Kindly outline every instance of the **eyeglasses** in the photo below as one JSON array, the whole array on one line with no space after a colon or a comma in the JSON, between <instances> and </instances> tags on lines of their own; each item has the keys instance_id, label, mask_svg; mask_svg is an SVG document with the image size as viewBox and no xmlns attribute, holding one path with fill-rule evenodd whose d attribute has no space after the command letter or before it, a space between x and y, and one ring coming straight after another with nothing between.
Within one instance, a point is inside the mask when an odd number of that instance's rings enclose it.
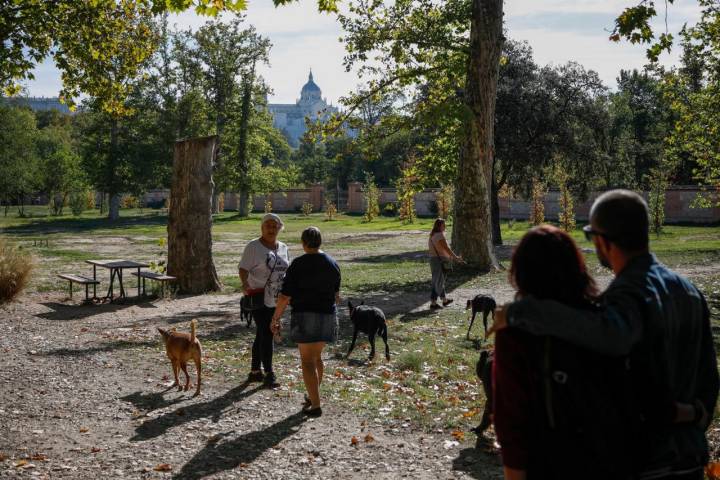
<instances>
[{"instance_id":1,"label":"eyeglasses","mask_svg":"<svg viewBox=\"0 0 720 480\"><path fill-rule=\"evenodd\" d=\"M582 228L584 234L587 241L591 242L593 236L601 236L609 240L611 240L611 236L610 238L607 234L592 229L592 226L588 224Z\"/></svg>"}]
</instances>

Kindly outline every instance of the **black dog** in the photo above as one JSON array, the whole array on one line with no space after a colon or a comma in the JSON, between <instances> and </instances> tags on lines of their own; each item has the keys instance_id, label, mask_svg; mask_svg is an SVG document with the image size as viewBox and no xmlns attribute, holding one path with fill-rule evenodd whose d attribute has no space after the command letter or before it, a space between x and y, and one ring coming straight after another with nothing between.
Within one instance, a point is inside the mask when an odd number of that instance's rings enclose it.
<instances>
[{"instance_id":1,"label":"black dog","mask_svg":"<svg viewBox=\"0 0 720 480\"><path fill-rule=\"evenodd\" d=\"M240 317L241 321L246 321L247 325L247 328L251 328L250 327L253 320L253 312L245 308L243 303L241 300L240 305L241 310Z\"/></svg>"},{"instance_id":2,"label":"black dog","mask_svg":"<svg viewBox=\"0 0 720 480\"><path fill-rule=\"evenodd\" d=\"M484 330L485 334L487 334L487 318L489 314L491 314L494 322L494 312L496 308L496 303L493 297L485 295L479 294L472 299L467 301L466 310L472 308L472 315L466 338L470 339L470 332L474 322L477 313L482 311Z\"/></svg>"},{"instance_id":3,"label":"black dog","mask_svg":"<svg viewBox=\"0 0 720 480\"><path fill-rule=\"evenodd\" d=\"M493 360L492 353L487 350L483 350L476 365L476 373L478 377L482 382L486 400L480 424L472 430L479 436L490 426L492 422L491 417L493 405L492 382L492 368Z\"/></svg>"},{"instance_id":4,"label":"black dog","mask_svg":"<svg viewBox=\"0 0 720 480\"><path fill-rule=\"evenodd\" d=\"M387 360L390 361L390 353L387 341L387 330L386 319L383 311L376 307L366 306L363 302L355 308L350 301L348 303L350 317L353 327L353 338L346 358L348 358L355 345L358 332L362 332L368 334L371 347L369 359L373 359L375 355L375 338L376 334L382 338L385 344L385 355Z\"/></svg>"}]
</instances>

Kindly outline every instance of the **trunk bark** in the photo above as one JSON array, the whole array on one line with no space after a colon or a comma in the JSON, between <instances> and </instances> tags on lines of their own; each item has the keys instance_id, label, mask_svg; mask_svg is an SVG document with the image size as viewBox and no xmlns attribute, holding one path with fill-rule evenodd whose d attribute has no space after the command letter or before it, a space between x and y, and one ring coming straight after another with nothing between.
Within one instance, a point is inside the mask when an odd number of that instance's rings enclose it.
<instances>
[{"instance_id":1,"label":"trunk bark","mask_svg":"<svg viewBox=\"0 0 720 480\"><path fill-rule=\"evenodd\" d=\"M110 155L108 167L109 204L108 213L108 219L111 221L115 221L119 218L120 202L120 192L115 191L117 182L116 177L115 166L117 162L118 142L118 120L113 118L111 128Z\"/></svg>"},{"instance_id":2,"label":"trunk bark","mask_svg":"<svg viewBox=\"0 0 720 480\"><path fill-rule=\"evenodd\" d=\"M492 243L492 222L490 205L494 141L493 142L496 93L500 58L503 41L502 26L503 0L473 0L470 39L470 51L466 84L466 98L467 112L465 122L465 138L460 154L458 169L459 174L455 196L455 209L452 240L453 246L470 264L482 270L499 269Z\"/></svg>"},{"instance_id":3,"label":"trunk bark","mask_svg":"<svg viewBox=\"0 0 720 480\"><path fill-rule=\"evenodd\" d=\"M212 255L212 217L211 204L214 188L212 176L213 160L217 143L217 136L212 136L176 142L174 152L174 163L170 198L171 198L168 223L168 275L177 277L177 284L181 292L196 294L220 290L222 286L218 278Z\"/></svg>"}]
</instances>

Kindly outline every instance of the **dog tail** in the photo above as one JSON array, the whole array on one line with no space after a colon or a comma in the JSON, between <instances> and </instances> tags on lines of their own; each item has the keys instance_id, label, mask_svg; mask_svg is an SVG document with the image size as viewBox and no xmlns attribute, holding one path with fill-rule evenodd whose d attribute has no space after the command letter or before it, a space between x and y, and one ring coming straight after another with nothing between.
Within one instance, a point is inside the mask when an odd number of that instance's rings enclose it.
<instances>
[{"instance_id":1,"label":"dog tail","mask_svg":"<svg viewBox=\"0 0 720 480\"><path fill-rule=\"evenodd\" d=\"M194 319L191 321L191 325L190 341L191 343L195 343L196 339L196 327L197 321L198 320Z\"/></svg>"}]
</instances>

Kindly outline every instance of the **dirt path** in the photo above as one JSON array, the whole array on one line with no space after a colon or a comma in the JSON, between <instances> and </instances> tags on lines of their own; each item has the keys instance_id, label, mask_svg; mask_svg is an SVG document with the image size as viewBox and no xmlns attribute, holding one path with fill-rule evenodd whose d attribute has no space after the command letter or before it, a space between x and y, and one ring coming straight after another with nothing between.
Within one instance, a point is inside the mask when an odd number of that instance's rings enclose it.
<instances>
[{"instance_id":1,"label":"dirt path","mask_svg":"<svg viewBox=\"0 0 720 480\"><path fill-rule=\"evenodd\" d=\"M62 305L60 296L35 294L0 309L0 350L4 356L0 366L0 478L286 478L501 478L497 455L474 450L470 434L464 444L449 443L446 435L430 435L415 431L408 424L390 424L354 415L338 404L326 404L322 418L308 420L297 414L302 397L287 386L273 392L241 384L246 372L228 372L206 377L202 396L196 398L166 388L170 368L160 348L155 327L175 324L193 317L203 317L202 339L233 334L239 328L233 311L237 296L203 296L125 306L104 305L85 307ZM155 471L165 463L172 469L167 472ZM358 438L358 445L351 445L352 436ZM364 442L369 433L374 440Z\"/></svg>"}]
</instances>

